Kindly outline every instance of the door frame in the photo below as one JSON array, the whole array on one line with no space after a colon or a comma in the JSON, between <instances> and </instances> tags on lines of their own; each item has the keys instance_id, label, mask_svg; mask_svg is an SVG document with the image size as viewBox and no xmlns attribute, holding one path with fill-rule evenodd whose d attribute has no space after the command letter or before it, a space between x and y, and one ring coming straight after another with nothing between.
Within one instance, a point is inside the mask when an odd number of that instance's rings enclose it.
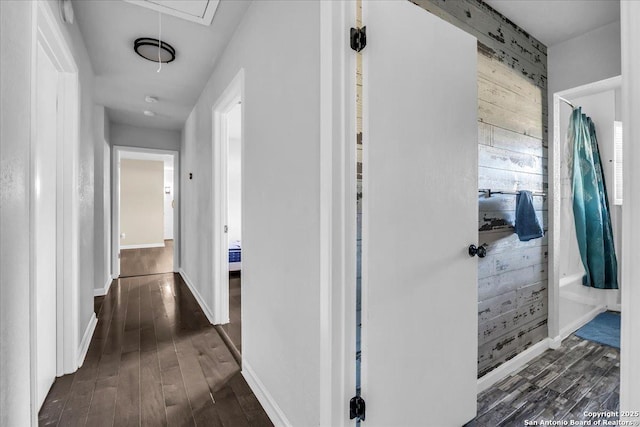
<instances>
[{"instance_id":1,"label":"door frame","mask_svg":"<svg viewBox=\"0 0 640 427\"><path fill-rule=\"evenodd\" d=\"M56 296L55 306L57 322L56 327L56 376L74 372L82 363L82 352L79 347L78 318L78 272L79 201L77 192L80 96L78 67L48 1L37 1L32 4L32 26L33 36L31 58L31 98L30 181L30 267L29 293L30 297L30 379L32 418L33 424L37 423L37 317L36 248L37 240L35 223L36 183L36 171L35 156L38 142L37 135L38 126L36 109L37 97L37 48L41 45L59 73L58 94L59 111L57 129L56 187L57 191L56 203L57 255Z\"/></svg>"},{"instance_id":2,"label":"door frame","mask_svg":"<svg viewBox=\"0 0 640 427\"><path fill-rule=\"evenodd\" d=\"M560 278L560 243L562 234L561 223L561 161L563 156L562 137L565 131L560 129L560 106L561 98L568 99L596 94L621 88L622 80L621 75L553 93L553 138L552 145L549 150L549 163L551 167L549 174L549 208L552 213L549 218L549 266L548 279L550 284L548 298L548 327L549 347L555 349L559 348L563 338L560 326L560 290L559 286Z\"/></svg>"},{"instance_id":3,"label":"door frame","mask_svg":"<svg viewBox=\"0 0 640 427\"><path fill-rule=\"evenodd\" d=\"M640 199L636 197L640 192L640 149L636 143L624 143L624 175L622 221L622 255L621 259L622 275L621 297L622 299L620 381L620 411L637 411L640 406L640 368L636 362L640 356L640 341L634 333L634 326L640 324L640 311L636 309L640 304L640 264L634 248L640 236L640 228L636 219L640 214ZM637 141L640 137L640 126L632 119L640 115L640 87L637 82L640 69L640 32L637 24L640 19L640 4L632 1L621 1L622 108L623 136L625 141ZM621 416L620 420L637 421L637 417Z\"/></svg>"},{"instance_id":4,"label":"door frame","mask_svg":"<svg viewBox=\"0 0 640 427\"><path fill-rule=\"evenodd\" d=\"M156 149L119 145L113 145L111 149L111 178L112 182L111 193L111 262L112 279L117 279L120 275L120 238L119 240L121 226L120 215L120 156L121 152L129 152L144 153L164 155L171 155L173 159L174 174L173 179L174 202L173 229L174 244L173 257L173 272L178 273L180 266L180 256L179 252L181 238L180 227L180 172L179 151L173 150Z\"/></svg>"},{"instance_id":5,"label":"door frame","mask_svg":"<svg viewBox=\"0 0 640 427\"><path fill-rule=\"evenodd\" d=\"M336 0L320 2L320 230L320 388L320 425L338 427L355 425L355 420L349 420L349 400L356 394L356 291L357 197L356 165L357 157L356 54L350 47L350 28L356 26L357 9L362 1Z\"/></svg>"},{"instance_id":6,"label":"door frame","mask_svg":"<svg viewBox=\"0 0 640 427\"><path fill-rule=\"evenodd\" d=\"M228 132L226 120L227 115L238 103L242 104L241 117L241 206L245 206L245 173L244 169L245 145L244 133L245 129L244 88L245 70L241 68L237 73L212 107L212 134L213 138L212 157L213 168L212 175L212 200L214 200L212 235L213 249L212 275L214 279L213 288L213 323L217 325L229 323L229 291L228 268L228 234L223 230L228 224ZM244 208L241 212L241 223L244 224ZM244 335L240 338L244 341ZM244 347L244 343L240 344Z\"/></svg>"}]
</instances>

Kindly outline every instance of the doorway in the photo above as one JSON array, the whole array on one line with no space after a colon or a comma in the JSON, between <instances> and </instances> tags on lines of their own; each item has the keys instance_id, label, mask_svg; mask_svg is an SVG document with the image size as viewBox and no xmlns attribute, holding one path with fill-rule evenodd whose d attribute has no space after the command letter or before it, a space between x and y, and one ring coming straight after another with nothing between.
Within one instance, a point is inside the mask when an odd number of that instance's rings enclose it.
<instances>
[{"instance_id":1,"label":"doorway","mask_svg":"<svg viewBox=\"0 0 640 427\"><path fill-rule=\"evenodd\" d=\"M128 277L177 272L177 197L178 193L177 178L177 152L129 147L114 147L114 171L115 191L113 204L114 230L113 242L114 250L114 271L118 277Z\"/></svg>"},{"instance_id":2,"label":"doorway","mask_svg":"<svg viewBox=\"0 0 640 427\"><path fill-rule=\"evenodd\" d=\"M231 83L213 108L213 150L215 170L214 177L214 199L219 207L215 210L214 225L214 259L214 291L217 301L214 322L236 359L241 363L242 337L241 329L242 317L242 295L243 253L242 247L243 201L243 108L242 104L243 72L242 69Z\"/></svg>"},{"instance_id":3,"label":"doorway","mask_svg":"<svg viewBox=\"0 0 640 427\"><path fill-rule=\"evenodd\" d=\"M580 255L574 226L570 170L567 160L571 155L568 149L567 132L573 107L581 107L583 113L591 118L595 126L609 206L614 246L618 263L621 258L622 220L622 180L621 87L621 77L615 77L554 94L554 113L553 178L559 191L555 192L552 224L553 230L552 253L550 269L553 275L553 287L550 297L550 336L559 342L591 322L610 317L614 320L621 307L620 289L599 289L583 286L584 269ZM619 314L617 331L606 329L616 337L610 337L619 343ZM618 267L618 284L621 280L620 268ZM613 312L606 316L599 315L606 311Z\"/></svg>"},{"instance_id":4,"label":"doorway","mask_svg":"<svg viewBox=\"0 0 640 427\"><path fill-rule=\"evenodd\" d=\"M56 377L76 370L83 360L85 349L80 347L78 332L77 278L78 268L78 196L75 190L77 186L77 155L79 106L77 66L47 3L38 2L36 12L37 35L32 66L33 83L32 102L32 149L30 212L31 250L30 283L31 305L31 406L35 417Z\"/></svg>"},{"instance_id":5,"label":"doorway","mask_svg":"<svg viewBox=\"0 0 640 427\"><path fill-rule=\"evenodd\" d=\"M241 342L241 308L242 238L242 191L241 132L242 107L239 102L225 115L227 134L226 142L227 146L227 231L229 286L229 323L222 326L233 346L241 353L242 349Z\"/></svg>"}]
</instances>

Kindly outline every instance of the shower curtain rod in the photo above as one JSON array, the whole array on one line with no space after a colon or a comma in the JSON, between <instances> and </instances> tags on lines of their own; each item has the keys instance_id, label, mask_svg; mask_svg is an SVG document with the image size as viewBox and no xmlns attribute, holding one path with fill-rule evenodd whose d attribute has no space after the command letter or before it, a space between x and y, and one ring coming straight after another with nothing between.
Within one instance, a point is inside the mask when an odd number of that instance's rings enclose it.
<instances>
[{"instance_id":1,"label":"shower curtain rod","mask_svg":"<svg viewBox=\"0 0 640 427\"><path fill-rule=\"evenodd\" d=\"M564 98L559 96L558 99L564 102L570 106L574 109L576 108L571 102Z\"/></svg>"}]
</instances>

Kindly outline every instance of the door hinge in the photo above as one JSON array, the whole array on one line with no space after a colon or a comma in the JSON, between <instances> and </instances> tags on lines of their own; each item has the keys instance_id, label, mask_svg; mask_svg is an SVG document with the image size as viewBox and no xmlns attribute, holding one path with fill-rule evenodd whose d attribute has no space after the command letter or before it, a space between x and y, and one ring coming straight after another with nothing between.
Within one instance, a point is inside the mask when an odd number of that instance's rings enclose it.
<instances>
[{"instance_id":1,"label":"door hinge","mask_svg":"<svg viewBox=\"0 0 640 427\"><path fill-rule=\"evenodd\" d=\"M224 228L224 233L228 233L228 225L225 225Z\"/></svg>"},{"instance_id":2,"label":"door hinge","mask_svg":"<svg viewBox=\"0 0 640 427\"><path fill-rule=\"evenodd\" d=\"M365 421L365 412L366 408L365 401L361 396L354 396L350 401L350 419L353 419L357 417L360 421Z\"/></svg>"},{"instance_id":3,"label":"door hinge","mask_svg":"<svg viewBox=\"0 0 640 427\"><path fill-rule=\"evenodd\" d=\"M351 28L350 33L350 43L351 47L354 51L359 52L363 50L366 46L366 25L361 28Z\"/></svg>"}]
</instances>

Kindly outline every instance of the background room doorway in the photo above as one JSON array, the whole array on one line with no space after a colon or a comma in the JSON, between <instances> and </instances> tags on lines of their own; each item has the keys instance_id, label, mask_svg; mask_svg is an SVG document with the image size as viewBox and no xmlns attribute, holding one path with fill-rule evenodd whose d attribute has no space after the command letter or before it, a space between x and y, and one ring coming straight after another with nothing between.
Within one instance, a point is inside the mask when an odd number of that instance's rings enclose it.
<instances>
[{"instance_id":1,"label":"background room doorway","mask_svg":"<svg viewBox=\"0 0 640 427\"><path fill-rule=\"evenodd\" d=\"M141 149L124 147L117 147L114 151L115 176L116 178L114 208L114 239L116 272L119 277L127 277L174 272L177 268L175 245L177 238L176 216L177 196L176 153L160 150Z\"/></svg>"},{"instance_id":2,"label":"background room doorway","mask_svg":"<svg viewBox=\"0 0 640 427\"><path fill-rule=\"evenodd\" d=\"M229 285L229 323L222 326L234 348L241 352L241 298L242 244L242 218L241 185L242 181L241 142L241 128L242 108L239 102L226 114L227 138L227 230Z\"/></svg>"}]
</instances>

